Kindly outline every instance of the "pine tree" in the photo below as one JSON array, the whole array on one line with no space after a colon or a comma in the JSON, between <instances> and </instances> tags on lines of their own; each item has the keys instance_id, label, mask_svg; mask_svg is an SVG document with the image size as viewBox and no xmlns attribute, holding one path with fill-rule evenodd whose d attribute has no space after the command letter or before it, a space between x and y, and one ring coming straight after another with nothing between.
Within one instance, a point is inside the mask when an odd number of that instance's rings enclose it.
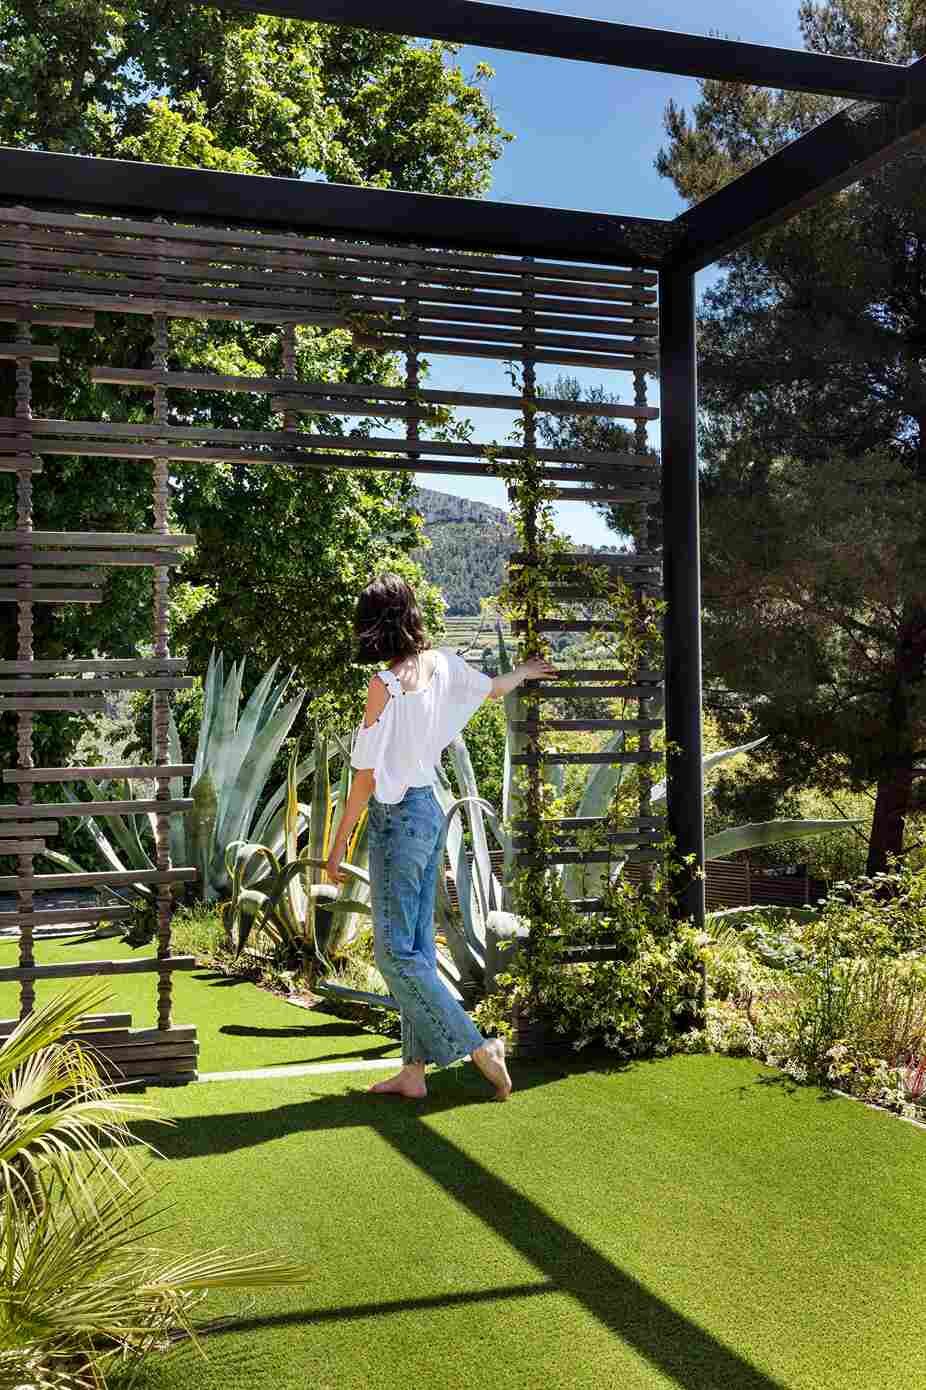
<instances>
[{"instance_id":1,"label":"pine tree","mask_svg":"<svg viewBox=\"0 0 926 1390\"><path fill-rule=\"evenodd\" d=\"M704 296L700 315L703 488L705 659L708 673L745 698L760 731L768 734L782 785L817 784L833 790L877 786L867 868L875 873L904 848L905 823L926 801L926 698L926 158L918 150L754 243L725 262L726 277ZM839 103L829 99L731 86L705 81L692 116L672 104L665 115L669 141L656 164L690 203L699 200L830 115ZM807 48L902 63L920 54L926 39L923 9L898 0L828 0L800 5L800 23Z\"/></svg>"}]
</instances>

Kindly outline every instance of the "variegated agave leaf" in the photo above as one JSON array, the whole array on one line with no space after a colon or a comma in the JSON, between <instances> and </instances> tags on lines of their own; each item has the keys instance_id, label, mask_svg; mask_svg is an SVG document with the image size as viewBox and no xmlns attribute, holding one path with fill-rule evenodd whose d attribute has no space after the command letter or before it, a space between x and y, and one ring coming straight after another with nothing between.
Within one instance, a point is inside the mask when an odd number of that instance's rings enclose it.
<instances>
[{"instance_id":1,"label":"variegated agave leaf","mask_svg":"<svg viewBox=\"0 0 926 1390\"><path fill-rule=\"evenodd\" d=\"M577 811L577 816L598 818L606 815L613 798L622 785L626 769L623 763L595 765L582 793ZM569 899L596 896L600 893L608 865L567 864L562 868L564 892ZM619 730L604 744L604 751L618 754L623 750L626 734Z\"/></svg>"},{"instance_id":2,"label":"variegated agave leaf","mask_svg":"<svg viewBox=\"0 0 926 1390\"><path fill-rule=\"evenodd\" d=\"M702 770L705 775L714 768L740 755L751 751L766 741L766 736L740 746L721 750L704 758L702 764ZM653 786L651 801L654 808L665 808L668 783L664 780ZM713 794L713 786L705 786L704 791L705 798Z\"/></svg>"}]
</instances>

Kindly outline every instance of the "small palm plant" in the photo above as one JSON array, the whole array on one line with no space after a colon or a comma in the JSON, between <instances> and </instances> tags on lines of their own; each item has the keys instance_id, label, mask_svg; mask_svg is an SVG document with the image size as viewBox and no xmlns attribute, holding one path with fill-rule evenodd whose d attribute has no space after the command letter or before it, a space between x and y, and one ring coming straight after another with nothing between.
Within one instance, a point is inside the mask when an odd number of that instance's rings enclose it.
<instances>
[{"instance_id":1,"label":"small palm plant","mask_svg":"<svg viewBox=\"0 0 926 1390\"><path fill-rule=\"evenodd\" d=\"M166 1348L180 1331L195 1339L194 1311L211 1288L304 1284L310 1271L263 1254L237 1256L220 1249L191 1257L164 1252L150 1242L163 1225L163 1213L151 1209L153 1192L128 1127L132 1120L160 1118L156 1109L142 1098L124 1096L102 1079L90 1052L68 1037L83 1015L106 1001L105 989L77 985L62 991L22 1021L0 1048L0 1349L0 1385L58 1390L105 1390L110 1371L132 1372L143 1358Z\"/></svg>"}]
</instances>

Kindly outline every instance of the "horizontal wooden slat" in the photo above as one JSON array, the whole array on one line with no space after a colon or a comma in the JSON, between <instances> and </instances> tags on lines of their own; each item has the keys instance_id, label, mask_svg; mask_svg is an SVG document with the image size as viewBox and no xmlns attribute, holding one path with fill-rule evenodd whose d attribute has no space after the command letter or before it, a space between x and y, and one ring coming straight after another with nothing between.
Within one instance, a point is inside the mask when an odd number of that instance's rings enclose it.
<instances>
[{"instance_id":1,"label":"horizontal wooden slat","mask_svg":"<svg viewBox=\"0 0 926 1390\"><path fill-rule=\"evenodd\" d=\"M512 345L512 355L532 356L535 348L547 351L566 349L571 351L622 355L652 364L654 357L653 342L637 343L633 337L621 336L582 336L548 331L473 325L448 320L422 317L420 321L392 319L374 323L366 322L361 331L385 338L394 338L407 342L421 334L433 340L457 340L465 342Z\"/></svg>"},{"instance_id":2,"label":"horizontal wooden slat","mask_svg":"<svg viewBox=\"0 0 926 1390\"><path fill-rule=\"evenodd\" d=\"M532 689L531 693L541 700L578 698L641 699L651 699L660 694L660 688L652 685L621 684L604 686L570 686L538 685Z\"/></svg>"},{"instance_id":3,"label":"horizontal wooden slat","mask_svg":"<svg viewBox=\"0 0 926 1390\"><path fill-rule=\"evenodd\" d=\"M565 948L560 956L552 963L565 966L580 964L591 964L609 961L622 961L628 958L628 948L610 945L597 945L588 947L571 947Z\"/></svg>"},{"instance_id":4,"label":"horizontal wooden slat","mask_svg":"<svg viewBox=\"0 0 926 1390\"><path fill-rule=\"evenodd\" d=\"M191 535L165 534L158 532L133 533L33 531L0 531L0 546L27 547L35 548L47 546L59 548L92 549L101 548L131 548L142 547L147 549L164 548L172 549L191 548L196 544L196 537Z\"/></svg>"},{"instance_id":5,"label":"horizontal wooden slat","mask_svg":"<svg viewBox=\"0 0 926 1390\"><path fill-rule=\"evenodd\" d=\"M95 315L89 312L48 310L22 305L0 304L0 322L28 322L34 325L74 328L93 329L95 325Z\"/></svg>"},{"instance_id":6,"label":"horizontal wooden slat","mask_svg":"<svg viewBox=\"0 0 926 1390\"><path fill-rule=\"evenodd\" d=\"M484 455L479 445L472 446L468 452L459 456L459 464L435 461L427 455L449 453L447 449L431 445L433 441L422 440L416 447L425 456L410 463L408 442L398 436L392 443L392 448L402 453L313 453L300 451L256 453L235 450L231 445L221 448L198 448L192 445L164 446L102 442L57 443L48 448L50 453L103 458L132 459L148 463L155 457L165 457L177 463L209 463L226 462L249 467L277 465L326 471L349 469L392 471L411 470L446 475L476 475L498 477L504 471L504 463L483 461ZM540 479L578 481L587 475L585 469L545 466L540 469ZM305 435L301 438L310 444L314 442L313 436ZM361 437L353 441L353 448L365 442ZM587 474L594 481L600 474Z\"/></svg>"},{"instance_id":7,"label":"horizontal wooden slat","mask_svg":"<svg viewBox=\"0 0 926 1390\"><path fill-rule=\"evenodd\" d=\"M532 625L535 630L546 632L591 632L596 630L605 631L623 631L623 624L614 621L577 619L540 619L532 624L527 620L513 620L511 624L512 633L521 633L527 630Z\"/></svg>"},{"instance_id":8,"label":"horizontal wooden slat","mask_svg":"<svg viewBox=\"0 0 926 1390\"><path fill-rule=\"evenodd\" d=\"M334 240L267 233L243 232L139 220L92 218L82 215L40 212L18 207L0 209L0 223L13 224L8 240L19 240L22 226L45 228L65 228L89 237L100 235L143 238L137 244L143 253L151 253L151 239L156 238L160 246L168 246L171 240L178 243L177 255L185 254L188 246L219 247L227 251L248 248L260 252L277 251L301 257L308 255L337 256L348 254L362 261L393 261L401 264L430 264L490 270L508 269L515 274L571 276L577 279L600 279L601 283L627 284L649 286L656 284L656 277L648 272L618 270L554 261L526 261L502 256L480 256L397 246L359 245Z\"/></svg>"},{"instance_id":9,"label":"horizontal wooden slat","mask_svg":"<svg viewBox=\"0 0 926 1390\"><path fill-rule=\"evenodd\" d=\"M598 850L587 852L581 851L557 850L548 855L538 856L515 851L515 856L519 865L600 864L619 862L634 863L652 863L660 861L663 857L660 851L640 850L607 852Z\"/></svg>"},{"instance_id":10,"label":"horizontal wooden slat","mask_svg":"<svg viewBox=\"0 0 926 1390\"><path fill-rule=\"evenodd\" d=\"M429 355L476 357L499 361L520 360L529 356L532 361L541 364L574 365L601 368L614 371L655 371L658 365L657 358L608 357L599 353L581 353L565 349L528 351L524 348L491 347L481 343L463 344L430 337L416 338L416 351ZM359 333L354 335L354 341L360 347L382 352L403 351L402 344L381 335Z\"/></svg>"},{"instance_id":11,"label":"horizontal wooden slat","mask_svg":"<svg viewBox=\"0 0 926 1390\"><path fill-rule=\"evenodd\" d=\"M544 826L583 830L593 830L608 823L608 817L602 816L569 817L552 818L543 822ZM622 828L626 830L649 829L658 829L666 824L666 816L648 816L624 822ZM530 820L518 818L513 821L513 829L520 831L531 828L533 824Z\"/></svg>"},{"instance_id":12,"label":"horizontal wooden slat","mask_svg":"<svg viewBox=\"0 0 926 1390\"><path fill-rule=\"evenodd\" d=\"M366 402L349 403L344 401L307 397L272 397L271 408L277 412L291 412L300 414L360 417L375 419L388 419L407 422L433 422L438 418L434 411L423 410L415 411L402 407L379 404L374 406Z\"/></svg>"},{"instance_id":13,"label":"horizontal wooden slat","mask_svg":"<svg viewBox=\"0 0 926 1390\"><path fill-rule=\"evenodd\" d=\"M156 958L80 961L21 967L0 967L0 981L87 977L149 973L157 971L191 970L196 968L197 962L195 956L176 956L160 960Z\"/></svg>"},{"instance_id":14,"label":"horizontal wooden slat","mask_svg":"<svg viewBox=\"0 0 926 1390\"><path fill-rule=\"evenodd\" d=\"M84 1015L78 1022L78 1032L86 1028L128 1028L131 1024L131 1015L127 1013L107 1014ZM18 1027L21 1020L17 1019L0 1020L0 1037L7 1037Z\"/></svg>"},{"instance_id":15,"label":"horizontal wooden slat","mask_svg":"<svg viewBox=\"0 0 926 1390\"><path fill-rule=\"evenodd\" d=\"M24 835L28 836L39 835L53 836L59 833L59 825L54 821L45 820L25 821L20 820L10 821L0 820L0 841L11 839ZM2 846L0 852L5 852Z\"/></svg>"},{"instance_id":16,"label":"horizontal wooden slat","mask_svg":"<svg viewBox=\"0 0 926 1390\"><path fill-rule=\"evenodd\" d=\"M59 661L44 659L31 661L12 660L0 661L0 675L23 674L88 673L131 672L183 672L188 665L187 658L102 658L83 660L79 658L66 658Z\"/></svg>"},{"instance_id":17,"label":"horizontal wooden slat","mask_svg":"<svg viewBox=\"0 0 926 1390\"><path fill-rule=\"evenodd\" d=\"M71 437L94 436L94 442L85 444L87 448L96 447L95 439L135 439L184 444L196 441L237 446L262 445L293 451L301 449L395 453L406 442L397 436L363 437L304 432L295 430L246 430L185 426L172 426L35 418L33 425L37 437L68 438L67 449L72 448ZM419 445L423 453L464 458L492 455L500 459L521 459L529 454L541 462L569 462L595 469L632 468L648 471L656 461L649 455L583 449L544 447L529 450L522 446L473 441L422 440ZM109 538L99 535L98 542L112 544ZM0 431L7 421L0 417Z\"/></svg>"},{"instance_id":18,"label":"horizontal wooden slat","mask_svg":"<svg viewBox=\"0 0 926 1390\"><path fill-rule=\"evenodd\" d=\"M75 554L71 548L56 550L37 548L0 546L0 560L7 565L72 566L77 562L95 567L137 567L154 568L175 567L183 564L186 557L176 552L118 549L102 550L81 549Z\"/></svg>"},{"instance_id":19,"label":"horizontal wooden slat","mask_svg":"<svg viewBox=\"0 0 926 1390\"><path fill-rule=\"evenodd\" d=\"M662 563L662 557L654 553L613 553L595 552L586 554L582 552L556 553L543 556L543 564L566 568L575 568L581 566L592 566L621 568L659 568ZM529 565L533 562L528 552L513 552L509 559L509 565ZM630 457L646 462L647 456L635 455ZM655 458L652 463L658 462Z\"/></svg>"},{"instance_id":20,"label":"horizontal wooden slat","mask_svg":"<svg viewBox=\"0 0 926 1390\"><path fill-rule=\"evenodd\" d=\"M297 400L300 395L320 398L328 393L339 398L359 397L366 401L375 400L520 411L528 404L535 404L537 414L550 414L655 420L659 418L659 409L614 403L575 401L543 396L534 401L520 395L423 389L416 392L405 388L341 382L297 381L291 378L222 376L212 374L109 367L92 367L90 373L92 381L103 384L153 388L159 385L181 389L278 395Z\"/></svg>"},{"instance_id":21,"label":"horizontal wooden slat","mask_svg":"<svg viewBox=\"0 0 926 1390\"><path fill-rule=\"evenodd\" d=\"M3 284L0 288L0 296L9 301L31 303L38 299L43 305L148 317L159 315L183 319L240 323L256 323L277 326L287 323L311 325L330 321L331 315L312 308L302 310L285 306L261 308L242 303L231 306L226 303L208 302L194 298L149 297L141 294L118 294L112 289L107 289L107 280L92 281L93 288L68 290L42 289L38 292L30 285L24 286ZM75 286L81 282L73 279Z\"/></svg>"},{"instance_id":22,"label":"horizontal wooden slat","mask_svg":"<svg viewBox=\"0 0 926 1390\"><path fill-rule=\"evenodd\" d=\"M547 594L552 602L583 602L588 604L604 601L616 591L612 586L607 586L604 593L590 591L588 587L579 585L569 587L552 584L547 587ZM620 577L620 582L631 590L647 592L651 595L660 595L663 591L663 586L652 572L625 571Z\"/></svg>"},{"instance_id":23,"label":"horizontal wooden slat","mask_svg":"<svg viewBox=\"0 0 926 1390\"><path fill-rule=\"evenodd\" d=\"M173 1048L178 1055L193 1055L199 1050L196 1025L174 1025L165 1029L155 1027L108 1031L104 1030L93 1035L102 1043L101 1050L112 1056L115 1048L128 1054L128 1049L135 1049L139 1055L146 1054L150 1047Z\"/></svg>"},{"instance_id":24,"label":"horizontal wooden slat","mask_svg":"<svg viewBox=\"0 0 926 1390\"><path fill-rule=\"evenodd\" d=\"M0 928L30 925L37 927L86 922L91 923L102 921L123 921L133 918L136 914L135 909L130 906L121 906L99 907L91 907L48 909L37 908L34 913L24 913L20 911L0 912Z\"/></svg>"},{"instance_id":25,"label":"horizontal wooden slat","mask_svg":"<svg viewBox=\"0 0 926 1390\"><path fill-rule=\"evenodd\" d=\"M37 586L61 584L89 585L101 582L101 578L91 569L76 570L63 568L59 570L38 568L29 563L28 568L24 566L12 567L0 566L0 584L13 585L25 582Z\"/></svg>"},{"instance_id":26,"label":"horizontal wooden slat","mask_svg":"<svg viewBox=\"0 0 926 1390\"><path fill-rule=\"evenodd\" d=\"M160 814L187 813L192 809L194 802L189 798L176 800L98 801L41 803L33 808L0 806L0 820L8 818L8 813L18 814L24 819L29 819L30 808L37 814L49 814L50 809L56 818L80 818L92 816L156 813Z\"/></svg>"},{"instance_id":27,"label":"horizontal wooden slat","mask_svg":"<svg viewBox=\"0 0 926 1390\"><path fill-rule=\"evenodd\" d=\"M20 474L33 476L43 473L43 465L40 459L19 455L0 454L0 474Z\"/></svg>"},{"instance_id":28,"label":"horizontal wooden slat","mask_svg":"<svg viewBox=\"0 0 926 1390\"><path fill-rule=\"evenodd\" d=\"M641 830L636 832L629 831L611 832L596 832L597 845L643 845L656 843L660 837L657 832ZM570 834L554 835L550 842L555 848L576 848L576 831ZM531 848L535 841L530 835L516 835L513 840L513 846L517 849Z\"/></svg>"},{"instance_id":29,"label":"horizontal wooden slat","mask_svg":"<svg viewBox=\"0 0 926 1390\"><path fill-rule=\"evenodd\" d=\"M68 712L81 713L101 711L105 709L105 701L95 697L86 697L82 699L47 698L22 696L0 699L0 712Z\"/></svg>"},{"instance_id":30,"label":"horizontal wooden slat","mask_svg":"<svg viewBox=\"0 0 926 1390\"><path fill-rule=\"evenodd\" d=\"M55 588L31 587L24 584L14 589L4 588L0 589L0 602L10 602L40 604L95 604L101 602L103 595L99 589Z\"/></svg>"},{"instance_id":31,"label":"horizontal wooden slat","mask_svg":"<svg viewBox=\"0 0 926 1390\"><path fill-rule=\"evenodd\" d=\"M195 1066L198 1056L198 1047L195 1040L173 1039L166 1030L161 1043L154 1040L117 1042L107 1043L93 1049L96 1058L103 1058L108 1063L116 1065L128 1074L142 1064L163 1061L185 1062L191 1069Z\"/></svg>"},{"instance_id":32,"label":"horizontal wooden slat","mask_svg":"<svg viewBox=\"0 0 926 1390\"><path fill-rule=\"evenodd\" d=\"M112 679L29 679L0 680L0 694L18 691L29 693L52 691L81 695L85 692L108 692L154 690L168 691L190 689L196 684L193 677L146 677L134 678L114 676Z\"/></svg>"},{"instance_id":33,"label":"horizontal wooden slat","mask_svg":"<svg viewBox=\"0 0 926 1390\"><path fill-rule=\"evenodd\" d=\"M638 672L612 668L561 668L559 680L568 681L631 681L641 683L652 682L657 684L663 682L663 672L648 670ZM526 689L547 688L542 682L532 680L524 683Z\"/></svg>"},{"instance_id":34,"label":"horizontal wooden slat","mask_svg":"<svg viewBox=\"0 0 926 1390\"><path fill-rule=\"evenodd\" d=\"M37 855L43 852L46 846L44 839L35 839L33 840L0 840L0 855Z\"/></svg>"},{"instance_id":35,"label":"horizontal wooden slat","mask_svg":"<svg viewBox=\"0 0 926 1390\"><path fill-rule=\"evenodd\" d=\"M659 752L556 752L512 754L511 759L512 764L529 766L548 765L607 765L652 764L660 762L664 755Z\"/></svg>"},{"instance_id":36,"label":"horizontal wooden slat","mask_svg":"<svg viewBox=\"0 0 926 1390\"><path fill-rule=\"evenodd\" d=\"M26 360L58 363L60 354L58 347L44 344L35 344L20 342L0 342L0 360Z\"/></svg>"},{"instance_id":37,"label":"horizontal wooden slat","mask_svg":"<svg viewBox=\"0 0 926 1390\"><path fill-rule=\"evenodd\" d=\"M435 265L430 267L395 266L384 260L359 262L347 246L329 260L282 257L243 258L218 255L192 257L185 251L172 258L153 239L146 244L126 243L104 247L85 238L61 238L57 246L44 244L42 234L27 234L13 246L0 239L0 275L19 284L63 286L76 278L82 289L95 282L73 272L106 273L117 293L150 291L161 287L165 296L202 295L207 286L218 286L227 299L284 291L341 291L344 295L388 291L391 281L426 298L428 288L436 285L458 290L491 289L517 297L536 295L540 303L577 298L650 306L656 301L654 292L640 283L607 282L591 276L584 280L570 275L536 274L533 266L511 264L503 269L479 270L472 266Z\"/></svg>"},{"instance_id":38,"label":"horizontal wooden slat","mask_svg":"<svg viewBox=\"0 0 926 1390\"><path fill-rule=\"evenodd\" d=\"M193 765L183 764L161 765L116 765L57 767L42 767L26 769L7 769L2 772L3 783L50 783L80 781L89 778L96 780L153 780L157 777L165 778L188 777L193 773Z\"/></svg>"},{"instance_id":39,"label":"horizontal wooden slat","mask_svg":"<svg viewBox=\"0 0 926 1390\"><path fill-rule=\"evenodd\" d=\"M572 488L555 488L551 494L551 500L581 502L586 504L596 502L608 503L612 505L625 504L648 504L658 499L659 491L645 488L626 489L619 491L612 488L605 489L590 488L583 490Z\"/></svg>"},{"instance_id":40,"label":"horizontal wooden slat","mask_svg":"<svg viewBox=\"0 0 926 1390\"><path fill-rule=\"evenodd\" d=\"M621 730L631 731L650 730L660 730L663 726L663 721L655 719L551 719L532 720L513 720L511 726L515 731L522 732L551 730L566 731L588 731Z\"/></svg>"},{"instance_id":41,"label":"horizontal wooden slat","mask_svg":"<svg viewBox=\"0 0 926 1390\"><path fill-rule=\"evenodd\" d=\"M167 870L115 871L53 874L33 876L0 876L0 890L54 890L85 887L127 886L134 884L149 884L196 881L199 872L192 866Z\"/></svg>"}]
</instances>

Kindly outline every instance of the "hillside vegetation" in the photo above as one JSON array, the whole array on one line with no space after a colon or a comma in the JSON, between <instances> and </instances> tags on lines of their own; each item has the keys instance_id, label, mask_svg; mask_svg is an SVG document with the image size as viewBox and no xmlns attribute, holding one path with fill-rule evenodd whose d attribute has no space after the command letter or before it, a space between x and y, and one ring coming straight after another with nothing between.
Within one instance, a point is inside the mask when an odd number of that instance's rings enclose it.
<instances>
[{"instance_id":1,"label":"hillside vegetation","mask_svg":"<svg viewBox=\"0 0 926 1390\"><path fill-rule=\"evenodd\" d=\"M506 513L503 509L419 487L417 497L430 545L415 552L429 579L443 590L449 616L474 616L480 613L480 600L497 595L503 582L507 558L516 547L516 540Z\"/></svg>"}]
</instances>

